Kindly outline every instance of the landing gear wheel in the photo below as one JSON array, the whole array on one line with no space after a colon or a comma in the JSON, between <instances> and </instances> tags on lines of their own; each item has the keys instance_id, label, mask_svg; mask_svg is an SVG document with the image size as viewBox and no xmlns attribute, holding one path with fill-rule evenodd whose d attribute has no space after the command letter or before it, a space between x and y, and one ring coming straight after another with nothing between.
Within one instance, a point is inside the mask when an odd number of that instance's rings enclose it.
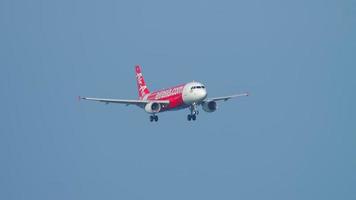
<instances>
[{"instance_id":1,"label":"landing gear wheel","mask_svg":"<svg viewBox=\"0 0 356 200\"><path fill-rule=\"evenodd\" d=\"M192 116L189 114L187 117L188 121L191 121L192 120Z\"/></svg>"},{"instance_id":2,"label":"landing gear wheel","mask_svg":"<svg viewBox=\"0 0 356 200\"><path fill-rule=\"evenodd\" d=\"M150 118L150 122L154 122L153 121L157 122L158 120L158 116L156 115L151 115Z\"/></svg>"},{"instance_id":3,"label":"landing gear wheel","mask_svg":"<svg viewBox=\"0 0 356 200\"><path fill-rule=\"evenodd\" d=\"M150 118L150 122L154 122L153 121L157 122L159 118L157 118L159 117L155 115L151 115Z\"/></svg>"},{"instance_id":4,"label":"landing gear wheel","mask_svg":"<svg viewBox=\"0 0 356 200\"><path fill-rule=\"evenodd\" d=\"M196 119L196 115L189 114L187 117L188 121L192 121L191 120L195 121Z\"/></svg>"},{"instance_id":5,"label":"landing gear wheel","mask_svg":"<svg viewBox=\"0 0 356 200\"><path fill-rule=\"evenodd\" d=\"M197 105L198 104L194 103L190 106L190 113L187 117L188 121L192 121L190 120L196 121L197 117L198 113L199 115L199 110L197 109Z\"/></svg>"}]
</instances>

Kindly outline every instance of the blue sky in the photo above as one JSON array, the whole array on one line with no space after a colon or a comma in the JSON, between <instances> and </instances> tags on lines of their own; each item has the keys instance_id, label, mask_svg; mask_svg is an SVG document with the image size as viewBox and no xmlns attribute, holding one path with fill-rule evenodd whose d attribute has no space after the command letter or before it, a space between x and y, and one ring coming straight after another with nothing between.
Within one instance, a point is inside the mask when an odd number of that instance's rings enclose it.
<instances>
[{"instance_id":1,"label":"blue sky","mask_svg":"<svg viewBox=\"0 0 356 200\"><path fill-rule=\"evenodd\" d=\"M351 0L331 1L311 0L289 1L276 0L210 1L138 1L30 0L1 0L0 5L0 87L1 91L0 162L0 199L177 199L356 199L356 152L355 65L356 39L356 2ZM210 96L219 96L248 90L252 96L220 104L218 112L212 114L202 113L194 124L186 121L187 110L161 114L159 123L150 123L146 114L138 108L77 101L77 95L118 98L137 98L133 66L142 64L146 81L151 90L196 80L206 83Z\"/></svg>"}]
</instances>

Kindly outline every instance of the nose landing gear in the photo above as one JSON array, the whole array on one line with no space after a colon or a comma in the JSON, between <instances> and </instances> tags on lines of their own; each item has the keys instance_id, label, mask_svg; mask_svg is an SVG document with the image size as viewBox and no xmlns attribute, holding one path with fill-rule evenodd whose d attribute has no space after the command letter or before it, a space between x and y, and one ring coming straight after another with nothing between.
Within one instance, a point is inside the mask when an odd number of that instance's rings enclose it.
<instances>
[{"instance_id":1,"label":"nose landing gear","mask_svg":"<svg viewBox=\"0 0 356 200\"><path fill-rule=\"evenodd\" d=\"M192 121L190 120L196 121L197 116L199 113L198 108L197 110L197 105L195 103L190 107L191 115L190 113L187 117L188 121Z\"/></svg>"},{"instance_id":2,"label":"nose landing gear","mask_svg":"<svg viewBox=\"0 0 356 200\"><path fill-rule=\"evenodd\" d=\"M191 120L195 121L196 119L196 115L192 115L190 113L187 117L188 121L192 121Z\"/></svg>"}]
</instances>

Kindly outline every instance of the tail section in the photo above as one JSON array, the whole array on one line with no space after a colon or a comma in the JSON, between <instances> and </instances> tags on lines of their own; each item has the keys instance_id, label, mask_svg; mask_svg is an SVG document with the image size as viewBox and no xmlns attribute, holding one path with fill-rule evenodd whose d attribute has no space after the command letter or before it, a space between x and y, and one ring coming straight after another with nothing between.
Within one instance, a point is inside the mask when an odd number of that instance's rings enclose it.
<instances>
[{"instance_id":1,"label":"tail section","mask_svg":"<svg viewBox=\"0 0 356 200\"><path fill-rule=\"evenodd\" d=\"M135 68L137 84L139 97L141 99L146 95L150 93L146 85L144 78L142 74L141 68L138 64Z\"/></svg>"}]
</instances>

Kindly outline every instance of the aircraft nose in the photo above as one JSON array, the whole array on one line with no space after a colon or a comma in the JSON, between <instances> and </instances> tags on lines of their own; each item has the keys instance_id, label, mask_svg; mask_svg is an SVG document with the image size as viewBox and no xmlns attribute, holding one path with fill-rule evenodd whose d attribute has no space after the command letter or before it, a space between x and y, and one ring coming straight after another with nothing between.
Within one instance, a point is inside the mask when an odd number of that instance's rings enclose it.
<instances>
[{"instance_id":1,"label":"aircraft nose","mask_svg":"<svg viewBox=\"0 0 356 200\"><path fill-rule=\"evenodd\" d=\"M200 96L201 96L201 100L204 100L207 96L207 92L204 88L204 90L202 90Z\"/></svg>"}]
</instances>

